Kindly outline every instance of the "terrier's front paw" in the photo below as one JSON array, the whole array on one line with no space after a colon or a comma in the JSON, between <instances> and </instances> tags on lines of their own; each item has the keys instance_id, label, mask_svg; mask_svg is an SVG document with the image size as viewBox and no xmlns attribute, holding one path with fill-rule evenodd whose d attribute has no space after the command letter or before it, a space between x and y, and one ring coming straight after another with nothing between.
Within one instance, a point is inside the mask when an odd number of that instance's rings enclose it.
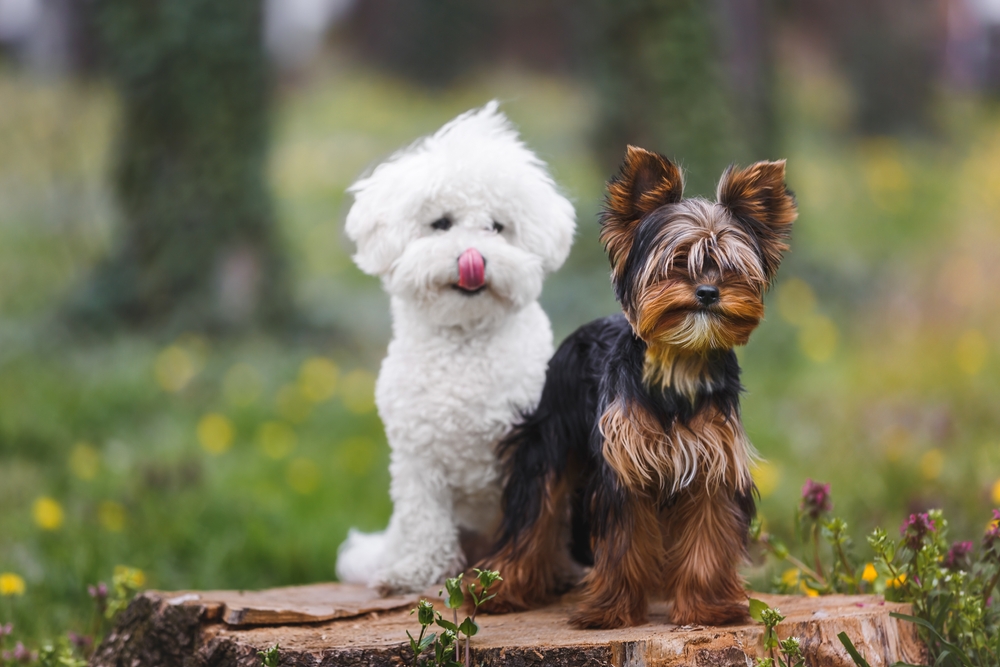
<instances>
[{"instance_id":1,"label":"terrier's front paw","mask_svg":"<svg viewBox=\"0 0 1000 667\"><path fill-rule=\"evenodd\" d=\"M501 580L492 585L489 592L495 596L481 605L480 610L489 614L503 614L528 610L531 606L526 600L512 594L511 586L505 581Z\"/></svg>"},{"instance_id":2,"label":"terrier's front paw","mask_svg":"<svg viewBox=\"0 0 1000 667\"><path fill-rule=\"evenodd\" d=\"M676 599L669 615L670 622L679 625L708 625L715 626L750 622L748 603L740 601L709 601L698 599Z\"/></svg>"},{"instance_id":3,"label":"terrier's front paw","mask_svg":"<svg viewBox=\"0 0 1000 667\"><path fill-rule=\"evenodd\" d=\"M632 606L620 604L609 606L593 606L584 602L571 617L569 622L572 626L582 629L609 629L642 625L647 621L647 616L645 606Z\"/></svg>"}]
</instances>

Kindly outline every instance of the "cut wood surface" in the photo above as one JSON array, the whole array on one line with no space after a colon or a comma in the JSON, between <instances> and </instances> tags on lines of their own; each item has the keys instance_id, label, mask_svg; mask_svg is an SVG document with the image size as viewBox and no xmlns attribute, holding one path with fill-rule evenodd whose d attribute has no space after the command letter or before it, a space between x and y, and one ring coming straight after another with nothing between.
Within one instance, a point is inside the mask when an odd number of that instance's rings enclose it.
<instances>
[{"instance_id":1,"label":"cut wood surface","mask_svg":"<svg viewBox=\"0 0 1000 667\"><path fill-rule=\"evenodd\" d=\"M329 583L304 586L278 588L261 591L188 591L173 593L156 593L157 596L166 596L167 605L193 605L204 609L204 621L220 620L229 625L278 625L321 622L341 618L354 617L373 612L380 612L403 608L410 609L416 604L420 596L412 595L381 598L364 586Z\"/></svg>"},{"instance_id":2,"label":"cut wood surface","mask_svg":"<svg viewBox=\"0 0 1000 667\"><path fill-rule=\"evenodd\" d=\"M381 598L364 588L336 583L253 592L223 591L147 592L137 597L123 614L90 663L95 667L144 667L261 666L257 652L279 644L281 666L406 665L413 663L405 631L418 632L420 626L409 612L419 596ZM574 601L570 598L544 609L516 614L478 617L481 631L472 641L474 665L630 666L750 667L761 652L762 626L758 624L717 627L676 627L666 622L666 603L654 603L647 625L618 630L575 630L566 623ZM887 603L877 596L829 596L817 598L761 595L761 599L780 609L787 619L777 627L779 637L799 636L808 667L849 667L853 665L836 635L845 631L873 667L887 666L899 661L920 664L925 655L913 626L890 617L890 611L908 612L907 605ZM432 595L425 595L450 617L450 612Z\"/></svg>"}]
</instances>

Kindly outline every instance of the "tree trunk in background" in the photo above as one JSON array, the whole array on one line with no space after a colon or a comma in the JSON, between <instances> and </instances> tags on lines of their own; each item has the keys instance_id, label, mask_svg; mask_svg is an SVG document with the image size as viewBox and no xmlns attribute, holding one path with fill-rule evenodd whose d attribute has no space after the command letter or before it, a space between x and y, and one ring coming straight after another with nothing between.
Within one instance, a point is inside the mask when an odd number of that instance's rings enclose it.
<instances>
[{"instance_id":1,"label":"tree trunk in background","mask_svg":"<svg viewBox=\"0 0 1000 667\"><path fill-rule=\"evenodd\" d=\"M804 24L820 43L826 42L847 77L855 96L854 129L862 135L880 135L921 134L933 129L932 108L936 86L940 80L944 62L947 19L944 15L947 4L936 0L804 0L791 6L797 23Z\"/></svg>"},{"instance_id":2,"label":"tree trunk in background","mask_svg":"<svg viewBox=\"0 0 1000 667\"><path fill-rule=\"evenodd\" d=\"M116 167L114 182L122 218L117 249L72 303L72 313L95 326L124 323L199 329L272 322L289 313L291 307L271 200L265 180L268 137L268 73L262 41L262 3L244 0L96 0L95 19L107 64L121 101Z\"/></svg>"},{"instance_id":3,"label":"tree trunk in background","mask_svg":"<svg viewBox=\"0 0 1000 667\"><path fill-rule=\"evenodd\" d=\"M602 162L608 170L619 163L627 143L662 152L685 167L688 194L711 195L724 168L730 163L771 157L773 135L770 106L770 60L764 49L767 28L765 0L671 0L594 0L591 70L600 95L597 143Z\"/></svg>"},{"instance_id":4,"label":"tree trunk in background","mask_svg":"<svg viewBox=\"0 0 1000 667\"><path fill-rule=\"evenodd\" d=\"M350 40L365 58L394 73L422 85L437 88L446 86L463 74L486 60L488 43L493 29L491 4L484 0L358 0L349 21L351 27Z\"/></svg>"},{"instance_id":5,"label":"tree trunk in background","mask_svg":"<svg viewBox=\"0 0 1000 667\"><path fill-rule=\"evenodd\" d=\"M924 133L931 125L930 113L943 47L942 22L937 20L942 4L936 0L853 0L832 10L850 17L841 34L841 56L846 71L857 94L856 124L859 132L870 135Z\"/></svg>"},{"instance_id":6,"label":"tree trunk in background","mask_svg":"<svg viewBox=\"0 0 1000 667\"><path fill-rule=\"evenodd\" d=\"M781 158L781 142L777 126L775 69L773 24L776 19L772 7L774 0L715 0L722 19L721 48L728 76L727 81L730 87L739 143L747 154L745 159L751 161Z\"/></svg>"}]
</instances>

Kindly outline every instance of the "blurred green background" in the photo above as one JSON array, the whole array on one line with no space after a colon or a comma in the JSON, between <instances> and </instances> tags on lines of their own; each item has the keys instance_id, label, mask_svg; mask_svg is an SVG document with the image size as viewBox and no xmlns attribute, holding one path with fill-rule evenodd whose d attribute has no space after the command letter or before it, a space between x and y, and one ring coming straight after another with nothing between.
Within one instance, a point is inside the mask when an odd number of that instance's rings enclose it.
<instances>
[{"instance_id":1,"label":"blurred green background","mask_svg":"<svg viewBox=\"0 0 1000 667\"><path fill-rule=\"evenodd\" d=\"M908 512L943 506L957 538L977 539L1000 492L1000 13L995 3L966 0L651 1L291 0L146 3L0 0L0 576L0 623L14 621L18 639L86 629L90 605L86 590L121 564L143 569L147 586L164 589L265 587L333 579L336 548L350 527L380 529L390 515L386 445L371 393L389 335L388 304L376 281L354 268L341 225L350 202L343 190L368 167L467 109L496 97L578 208L579 231L571 259L546 285L543 300L559 340L589 319L616 311L595 224L604 184L628 141L664 152L686 165L691 192L707 195L727 162L784 157L801 208L790 252L768 297L768 317L740 355L744 366L746 428L765 460L755 470L768 529L794 544L794 508L806 477L832 483L836 512L848 520L857 543L876 524L894 529ZM751 581L765 586L770 572L753 567Z\"/></svg>"}]
</instances>

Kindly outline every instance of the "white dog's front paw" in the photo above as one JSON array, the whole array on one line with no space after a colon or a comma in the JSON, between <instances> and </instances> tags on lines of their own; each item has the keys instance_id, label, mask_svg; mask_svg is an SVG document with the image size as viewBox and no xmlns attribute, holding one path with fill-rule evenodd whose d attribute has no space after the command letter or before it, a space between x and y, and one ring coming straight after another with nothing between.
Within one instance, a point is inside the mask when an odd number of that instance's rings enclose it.
<instances>
[{"instance_id":1,"label":"white dog's front paw","mask_svg":"<svg viewBox=\"0 0 1000 667\"><path fill-rule=\"evenodd\" d=\"M442 583L446 576L450 576L448 564L433 561L423 558L410 556L382 569L375 577L374 587L384 596L421 592L434 585ZM456 564L454 568L456 575L460 567Z\"/></svg>"}]
</instances>

